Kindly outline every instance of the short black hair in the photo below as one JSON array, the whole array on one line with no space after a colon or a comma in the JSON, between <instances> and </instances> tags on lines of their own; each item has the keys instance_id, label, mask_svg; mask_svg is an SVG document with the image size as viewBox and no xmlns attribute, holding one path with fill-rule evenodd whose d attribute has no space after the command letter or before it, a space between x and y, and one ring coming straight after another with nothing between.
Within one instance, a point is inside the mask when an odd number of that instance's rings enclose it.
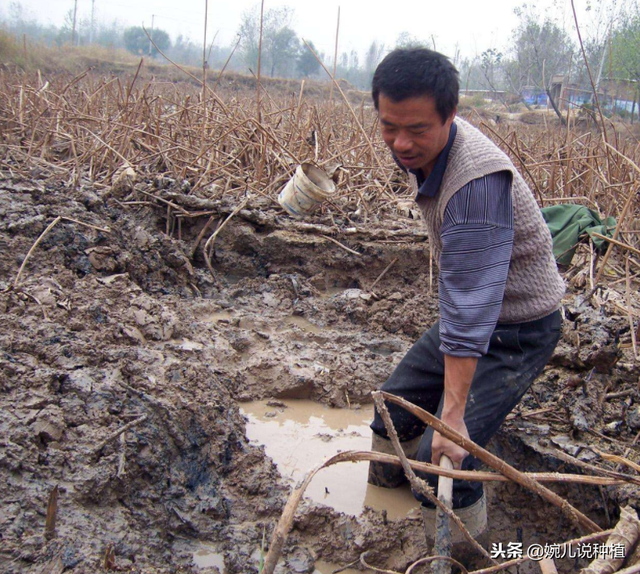
<instances>
[{"instance_id":1,"label":"short black hair","mask_svg":"<svg viewBox=\"0 0 640 574\"><path fill-rule=\"evenodd\" d=\"M458 103L459 91L458 71L448 58L443 54L424 48L401 48L393 51L386 56L378 66L374 74L372 82L372 96L376 110L379 105L379 97L381 93L396 103L414 97L429 96L434 98L437 111L444 123L454 111Z\"/></svg>"}]
</instances>

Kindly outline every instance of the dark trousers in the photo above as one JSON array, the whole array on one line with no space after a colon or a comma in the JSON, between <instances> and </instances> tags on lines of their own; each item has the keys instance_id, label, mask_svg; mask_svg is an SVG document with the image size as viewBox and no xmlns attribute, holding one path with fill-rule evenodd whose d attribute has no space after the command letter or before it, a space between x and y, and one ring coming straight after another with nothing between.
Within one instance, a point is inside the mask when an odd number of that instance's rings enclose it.
<instances>
[{"instance_id":1,"label":"dark trousers","mask_svg":"<svg viewBox=\"0 0 640 574\"><path fill-rule=\"evenodd\" d=\"M487 354L478 359L477 367L467 400L464 418L471 440L484 448L509 413L517 404L550 359L560 337L562 318L557 311L539 320L516 324L498 324L491 338ZM438 416L442 410L444 385L444 356L440 349L439 323L435 323L412 347L383 386L382 390L401 397ZM398 406L388 403L389 412L401 441L407 441L422 435L417 456L418 461L431 462L431 447L433 431L412 415ZM454 480L453 493L453 508L468 507L481 498L483 492L482 483ZM382 420L377 411L371 427L375 433L386 438L387 434ZM477 458L468 455L462 463L462 470L476 470L480 464ZM433 487L437 489L437 476L418 474ZM416 496L422 503L428 505L426 499Z\"/></svg>"}]
</instances>

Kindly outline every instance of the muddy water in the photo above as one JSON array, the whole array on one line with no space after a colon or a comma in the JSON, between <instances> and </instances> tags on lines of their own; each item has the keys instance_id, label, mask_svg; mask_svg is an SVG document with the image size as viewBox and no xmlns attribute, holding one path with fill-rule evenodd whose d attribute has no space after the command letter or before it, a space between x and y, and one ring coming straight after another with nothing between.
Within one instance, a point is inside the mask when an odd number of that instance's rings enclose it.
<instances>
[{"instance_id":1,"label":"muddy water","mask_svg":"<svg viewBox=\"0 0 640 574\"><path fill-rule=\"evenodd\" d=\"M371 445L371 432L369 426L373 413L373 407L369 406L358 409L333 409L308 400L291 400L279 402L259 401L242 404L242 412L247 418L247 435L252 443L264 445L266 453L275 462L282 476L293 484L298 483L312 469L332 455L346 450L369 450ZM308 487L305 495L316 503L327 505L338 511L357 516L361 513L365 505L378 510L386 510L389 519L400 519L415 511L417 504L408 487L391 490L379 488L367 484L368 462L343 463L321 470Z\"/></svg>"},{"instance_id":2,"label":"muddy water","mask_svg":"<svg viewBox=\"0 0 640 574\"><path fill-rule=\"evenodd\" d=\"M273 332L272 321L262 321L258 320L254 317L238 317L231 311L217 311L205 314L202 318L205 322L217 324L227 324L235 322L238 328L247 330L258 329L268 332ZM277 322L277 332L280 333L289 330L293 327L297 327L306 332L313 334L322 334L324 329L303 317L295 315L291 315Z\"/></svg>"},{"instance_id":3,"label":"muddy water","mask_svg":"<svg viewBox=\"0 0 640 574\"><path fill-rule=\"evenodd\" d=\"M224 572L224 558L222 554L217 551L214 547L203 543L197 550L193 552L193 563L197 568L202 569L217 567L220 572Z\"/></svg>"},{"instance_id":4,"label":"muddy water","mask_svg":"<svg viewBox=\"0 0 640 574\"><path fill-rule=\"evenodd\" d=\"M322 334L323 330L318 326L303 317L293 315L287 318L286 318L284 322L285 326L281 329L278 329L281 331L292 326L296 326L306 332L314 334Z\"/></svg>"},{"instance_id":5,"label":"muddy water","mask_svg":"<svg viewBox=\"0 0 640 574\"><path fill-rule=\"evenodd\" d=\"M322 561L317 561L315 564L315 570L313 574L331 574L336 570L343 567L340 565ZM357 574L363 572L360 570L348 568L340 571L344 574Z\"/></svg>"}]
</instances>

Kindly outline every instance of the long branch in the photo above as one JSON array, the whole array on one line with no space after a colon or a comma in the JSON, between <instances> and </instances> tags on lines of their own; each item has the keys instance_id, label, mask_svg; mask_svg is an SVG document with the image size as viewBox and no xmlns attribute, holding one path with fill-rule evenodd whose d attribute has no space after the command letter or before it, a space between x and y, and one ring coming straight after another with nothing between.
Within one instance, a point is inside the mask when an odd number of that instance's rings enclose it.
<instances>
[{"instance_id":1,"label":"long branch","mask_svg":"<svg viewBox=\"0 0 640 574\"><path fill-rule=\"evenodd\" d=\"M555 493L519 471L488 451L466 438L431 414L417 406L399 397L382 391L378 391L372 395L380 394L385 399L405 409L445 437L459 445L471 454L515 482L539 495L548 502L560 508L565 515L574 523L578 524L592 532L598 532L602 530L599 526L571 505L564 499Z\"/></svg>"}]
</instances>

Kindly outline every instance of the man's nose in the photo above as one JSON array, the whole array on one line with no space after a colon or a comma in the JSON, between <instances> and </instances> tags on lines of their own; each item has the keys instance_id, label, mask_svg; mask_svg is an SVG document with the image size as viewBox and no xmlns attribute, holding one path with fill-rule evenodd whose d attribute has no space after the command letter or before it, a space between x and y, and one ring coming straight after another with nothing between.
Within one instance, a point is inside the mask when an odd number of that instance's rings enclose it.
<instances>
[{"instance_id":1,"label":"man's nose","mask_svg":"<svg viewBox=\"0 0 640 574\"><path fill-rule=\"evenodd\" d=\"M399 152L407 152L411 150L412 146L412 142L411 138L406 135L408 134L399 133L395 139L394 144L394 151Z\"/></svg>"}]
</instances>

